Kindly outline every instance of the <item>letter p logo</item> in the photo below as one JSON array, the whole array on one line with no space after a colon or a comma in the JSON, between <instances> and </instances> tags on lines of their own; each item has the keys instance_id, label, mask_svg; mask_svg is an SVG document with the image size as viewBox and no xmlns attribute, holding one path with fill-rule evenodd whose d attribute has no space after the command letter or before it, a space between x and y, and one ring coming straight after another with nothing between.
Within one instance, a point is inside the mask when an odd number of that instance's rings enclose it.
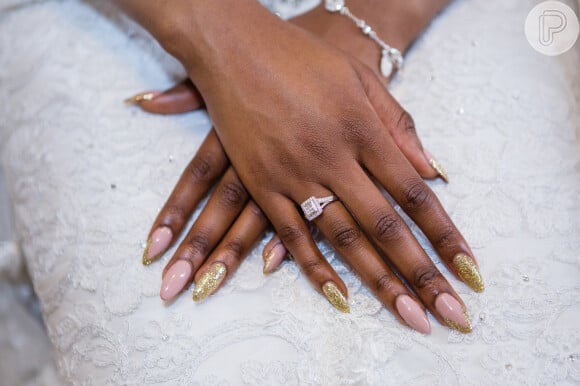
<instances>
[{"instance_id":1,"label":"letter p logo","mask_svg":"<svg viewBox=\"0 0 580 386\"><path fill-rule=\"evenodd\" d=\"M554 43L554 36L559 33L565 30L567 25L567 20L566 15L562 12L555 9L549 10L544 10L539 18L539 32L540 30L539 42L544 46L548 46Z\"/></svg>"},{"instance_id":2,"label":"letter p logo","mask_svg":"<svg viewBox=\"0 0 580 386\"><path fill-rule=\"evenodd\" d=\"M580 30L580 24L577 16L573 9L560 1L548 0L540 3L533 8L529 13L526 19L525 26L525 34L528 41L533 48L540 53L550 56L556 56L564 53L573 47L577 40Z\"/></svg>"}]
</instances>

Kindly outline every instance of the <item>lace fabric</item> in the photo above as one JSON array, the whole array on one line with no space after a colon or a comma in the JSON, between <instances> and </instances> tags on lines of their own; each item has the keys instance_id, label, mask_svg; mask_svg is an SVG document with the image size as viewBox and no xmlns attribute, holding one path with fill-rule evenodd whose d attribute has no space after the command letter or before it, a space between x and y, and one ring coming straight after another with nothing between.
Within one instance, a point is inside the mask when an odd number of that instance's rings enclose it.
<instances>
[{"instance_id":1,"label":"lace fabric","mask_svg":"<svg viewBox=\"0 0 580 386\"><path fill-rule=\"evenodd\" d=\"M441 326L432 318L433 334L424 337L397 323L323 240L319 246L348 285L352 314L340 314L314 291L291 262L269 277L262 276L261 242L225 287L205 302L195 305L187 294L168 306L158 299L162 262L145 268L139 263L144 240L153 218L211 126L206 113L198 112L172 117L154 116L122 105L123 98L140 90L167 87L184 74L175 61L167 57L149 36L104 3L67 1L42 3L4 13L0 19L0 48L10 55L0 55L0 157L12 201L17 232L39 301L58 368L64 383L84 385L121 384L265 385L506 384L576 384L580 382L580 201L580 156L579 147L580 53L577 47L561 57L545 58L531 49L523 36L523 22L534 1L456 1L433 24L407 57L407 66L391 86L393 94L414 117L424 144L447 167L452 183L429 182L474 249L486 281L486 293L475 294L448 274L418 230L416 235L465 300L473 319L474 333L465 336Z\"/></svg>"}]
</instances>

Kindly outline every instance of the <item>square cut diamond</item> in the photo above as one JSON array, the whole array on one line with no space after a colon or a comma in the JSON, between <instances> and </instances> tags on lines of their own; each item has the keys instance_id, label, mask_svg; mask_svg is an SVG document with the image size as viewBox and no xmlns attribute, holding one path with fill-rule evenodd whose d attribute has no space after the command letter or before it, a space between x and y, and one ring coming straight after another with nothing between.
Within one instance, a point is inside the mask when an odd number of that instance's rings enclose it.
<instances>
[{"instance_id":1,"label":"square cut diamond","mask_svg":"<svg viewBox=\"0 0 580 386\"><path fill-rule=\"evenodd\" d=\"M301 205L302 209L307 220L310 221L322 214L323 210L317 198L315 197L311 197L304 201Z\"/></svg>"}]
</instances>

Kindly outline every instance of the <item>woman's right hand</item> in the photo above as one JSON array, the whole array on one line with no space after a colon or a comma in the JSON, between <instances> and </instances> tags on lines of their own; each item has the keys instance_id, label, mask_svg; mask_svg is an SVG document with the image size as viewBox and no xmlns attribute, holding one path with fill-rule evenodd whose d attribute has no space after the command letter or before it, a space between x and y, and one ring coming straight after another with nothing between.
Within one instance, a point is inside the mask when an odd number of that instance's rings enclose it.
<instances>
[{"instance_id":1,"label":"woman's right hand","mask_svg":"<svg viewBox=\"0 0 580 386\"><path fill-rule=\"evenodd\" d=\"M238 17L252 25L259 20L266 27L255 32L238 25L245 38L233 47L228 44L199 57L206 61L202 67L184 52L173 51L185 64L204 98L222 144L245 186L273 224L285 245L316 288L325 294L332 304L343 310L347 308L345 285L322 256L313 242L306 224L296 206L311 196L321 197L335 194L341 201L330 204L314 222L381 301L399 318L420 331L427 332L429 323L415 296L399 279L381 257L381 251L412 288L423 304L442 322L461 331L470 331L470 325L460 298L433 264L402 219L370 179L375 178L418 225L453 272L469 280L472 286L481 291L483 285L471 251L431 191L413 169L388 132L390 127L415 128L411 118L386 91L369 68L322 42L248 5L243 15L230 15L229 21ZM218 248L213 261L207 261L196 273L196 292L204 296L212 293L239 262L236 252L245 247L235 241ZM215 3L203 3L207 11L232 12ZM219 46L224 42L212 40L208 46ZM195 265L201 262L183 259L186 264ZM210 39L218 33L210 31L206 37Z\"/></svg>"}]
</instances>

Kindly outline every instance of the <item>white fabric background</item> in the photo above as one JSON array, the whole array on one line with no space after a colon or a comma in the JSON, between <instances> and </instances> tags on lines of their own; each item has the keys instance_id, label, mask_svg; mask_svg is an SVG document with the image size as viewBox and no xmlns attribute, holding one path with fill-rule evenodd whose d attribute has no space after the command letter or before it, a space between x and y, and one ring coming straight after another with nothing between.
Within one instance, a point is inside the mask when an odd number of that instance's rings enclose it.
<instances>
[{"instance_id":1,"label":"white fabric background","mask_svg":"<svg viewBox=\"0 0 580 386\"><path fill-rule=\"evenodd\" d=\"M62 382L74 384L329 385L374 384L576 384L580 382L580 229L579 84L580 47L558 58L542 57L529 47L523 34L523 23L533 1L458 1L440 16L408 57L406 68L391 90L415 118L425 145L444 163L452 177L452 184L430 183L477 253L488 290L481 295L471 293L464 285L452 279L468 306L474 322L474 333L462 336L434 323L432 336L422 336L398 324L322 242L321 247L349 285L352 314L340 315L320 296L316 294L291 263L273 276L262 277L259 247L225 288L207 302L195 305L188 295L165 307L158 297L162 263L142 268L140 256L149 225L211 124L203 112L174 117L157 117L123 106L122 99L140 90L166 87L183 74L175 62L167 58L147 35L98 2L48 2L7 9L0 14L0 154L14 211L16 233L38 295Z\"/></svg>"}]
</instances>

